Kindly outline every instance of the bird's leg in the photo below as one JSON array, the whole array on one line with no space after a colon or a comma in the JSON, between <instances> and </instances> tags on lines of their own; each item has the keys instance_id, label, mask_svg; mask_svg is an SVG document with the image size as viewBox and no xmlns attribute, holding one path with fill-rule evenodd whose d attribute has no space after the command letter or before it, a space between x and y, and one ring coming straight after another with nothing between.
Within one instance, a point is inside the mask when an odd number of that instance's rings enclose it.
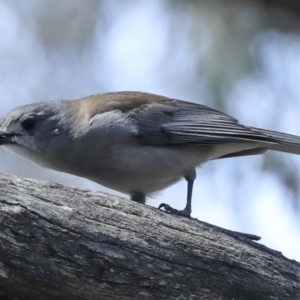
<instances>
[{"instance_id":1,"label":"bird's leg","mask_svg":"<svg viewBox=\"0 0 300 300\"><path fill-rule=\"evenodd\" d=\"M191 204L192 198L193 184L196 177L196 173L194 169L190 174L185 176L185 178L187 181L188 186L187 187L187 200L186 207L182 210L178 210L171 207L170 205L163 203L159 205L159 209L164 208L164 210L173 214L179 215L181 216L190 217L191 211L192 213Z\"/></svg>"},{"instance_id":2,"label":"bird's leg","mask_svg":"<svg viewBox=\"0 0 300 300\"><path fill-rule=\"evenodd\" d=\"M138 192L133 192L132 194L131 192L130 199L138 203L145 204L146 200L145 194Z\"/></svg>"}]
</instances>

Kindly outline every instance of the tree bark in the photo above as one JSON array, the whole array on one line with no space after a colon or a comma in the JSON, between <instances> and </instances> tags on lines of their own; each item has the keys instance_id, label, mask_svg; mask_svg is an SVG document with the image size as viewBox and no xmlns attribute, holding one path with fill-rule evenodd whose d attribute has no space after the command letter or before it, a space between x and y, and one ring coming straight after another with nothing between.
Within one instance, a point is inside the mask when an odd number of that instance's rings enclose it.
<instances>
[{"instance_id":1,"label":"tree bark","mask_svg":"<svg viewBox=\"0 0 300 300\"><path fill-rule=\"evenodd\" d=\"M286 258L280 253L248 239L242 235L195 220L171 215L157 209L115 196L67 187L61 185L0 174L0 299L29 299L33 300L64 299L123 299L252 299L300 299L300 263Z\"/></svg>"}]
</instances>

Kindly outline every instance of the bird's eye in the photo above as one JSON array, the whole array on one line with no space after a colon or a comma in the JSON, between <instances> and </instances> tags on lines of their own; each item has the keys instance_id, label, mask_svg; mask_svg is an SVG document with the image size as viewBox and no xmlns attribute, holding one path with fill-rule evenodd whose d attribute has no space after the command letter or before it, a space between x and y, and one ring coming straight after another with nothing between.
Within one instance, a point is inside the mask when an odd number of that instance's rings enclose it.
<instances>
[{"instance_id":1,"label":"bird's eye","mask_svg":"<svg viewBox=\"0 0 300 300\"><path fill-rule=\"evenodd\" d=\"M36 119L35 121L34 117L27 117L26 119L22 120L21 121L21 127L25 130L27 131L32 130L36 123Z\"/></svg>"}]
</instances>

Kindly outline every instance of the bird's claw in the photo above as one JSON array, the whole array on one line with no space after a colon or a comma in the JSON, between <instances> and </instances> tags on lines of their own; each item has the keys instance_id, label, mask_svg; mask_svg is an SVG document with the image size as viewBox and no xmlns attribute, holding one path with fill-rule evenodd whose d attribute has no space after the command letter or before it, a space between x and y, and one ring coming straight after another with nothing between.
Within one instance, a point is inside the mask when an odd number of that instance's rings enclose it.
<instances>
[{"instance_id":1,"label":"bird's claw","mask_svg":"<svg viewBox=\"0 0 300 300\"><path fill-rule=\"evenodd\" d=\"M161 209L163 208L165 211L176 215L187 217L189 218L191 213L191 211L185 208L184 210L179 210L172 208L170 205L163 203L161 204L160 204L158 208Z\"/></svg>"}]
</instances>

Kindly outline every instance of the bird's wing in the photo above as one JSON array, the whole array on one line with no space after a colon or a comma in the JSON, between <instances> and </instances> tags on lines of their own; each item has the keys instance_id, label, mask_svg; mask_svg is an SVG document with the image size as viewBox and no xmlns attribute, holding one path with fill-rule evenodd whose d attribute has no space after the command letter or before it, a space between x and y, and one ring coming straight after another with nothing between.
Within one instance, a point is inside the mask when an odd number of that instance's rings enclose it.
<instances>
[{"instance_id":1,"label":"bird's wing","mask_svg":"<svg viewBox=\"0 0 300 300\"><path fill-rule=\"evenodd\" d=\"M216 158L217 159L225 158L238 157L242 156L257 155L266 153L269 150L264 148L258 147L259 148L255 148L244 150L239 151L223 155Z\"/></svg>"},{"instance_id":2,"label":"bird's wing","mask_svg":"<svg viewBox=\"0 0 300 300\"><path fill-rule=\"evenodd\" d=\"M278 141L269 135L239 124L237 120L226 114L202 105L171 99L161 99L160 101L144 104L128 112L127 117L132 119L138 129L138 137L141 143L153 145L186 145L191 144L202 145L254 142L262 142L268 144L278 144Z\"/></svg>"},{"instance_id":3,"label":"bird's wing","mask_svg":"<svg viewBox=\"0 0 300 300\"><path fill-rule=\"evenodd\" d=\"M230 116L214 109L201 105L187 102L147 93L133 92L118 92L91 96L77 102L76 111L88 109L88 113L92 116L114 110L122 112L124 117L137 127L134 136L141 143L151 145L211 145L237 143L244 143L255 142L257 146L248 152L239 152L228 154L232 156L249 155L263 153L263 149L267 149L300 154L300 137L292 135L256 128L240 125L237 120Z\"/></svg>"}]
</instances>

